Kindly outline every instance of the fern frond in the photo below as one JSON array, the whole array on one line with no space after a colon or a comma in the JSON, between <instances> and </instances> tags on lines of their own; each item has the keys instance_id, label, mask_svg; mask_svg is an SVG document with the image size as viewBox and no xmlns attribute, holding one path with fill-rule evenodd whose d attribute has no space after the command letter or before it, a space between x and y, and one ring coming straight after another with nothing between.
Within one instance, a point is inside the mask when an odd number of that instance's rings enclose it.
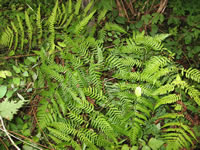
<instances>
[{"instance_id":1,"label":"fern frond","mask_svg":"<svg viewBox=\"0 0 200 150\"><path fill-rule=\"evenodd\" d=\"M104 101L106 98L101 90L99 90L95 88L89 87L90 88L86 88L85 87L84 92L86 95L87 96L88 96L100 102L100 101Z\"/></svg>"},{"instance_id":2,"label":"fern frond","mask_svg":"<svg viewBox=\"0 0 200 150\"><path fill-rule=\"evenodd\" d=\"M170 34L158 34L153 37L156 41L157 41L161 42L166 39L166 38L170 36Z\"/></svg>"},{"instance_id":3,"label":"fern frond","mask_svg":"<svg viewBox=\"0 0 200 150\"><path fill-rule=\"evenodd\" d=\"M135 59L131 57L124 57L126 58L121 58L120 60L123 65L131 67L136 66L140 68L142 66L142 62L138 59Z\"/></svg>"},{"instance_id":4,"label":"fern frond","mask_svg":"<svg viewBox=\"0 0 200 150\"><path fill-rule=\"evenodd\" d=\"M41 18L40 9L40 4L37 11L36 21L38 36L37 35L38 40L38 44L40 45L42 41L41 42L42 38L43 31L42 28Z\"/></svg>"},{"instance_id":5,"label":"fern frond","mask_svg":"<svg viewBox=\"0 0 200 150\"><path fill-rule=\"evenodd\" d=\"M112 31L121 32L122 33L126 33L126 32L122 27L117 24L116 24L109 22L110 23L106 23L105 28L104 26L105 30Z\"/></svg>"},{"instance_id":6,"label":"fern frond","mask_svg":"<svg viewBox=\"0 0 200 150\"><path fill-rule=\"evenodd\" d=\"M73 13L72 12L72 0L68 0L67 6L69 7L67 9L69 14Z\"/></svg>"},{"instance_id":7,"label":"fern frond","mask_svg":"<svg viewBox=\"0 0 200 150\"><path fill-rule=\"evenodd\" d=\"M18 41L19 35L18 34L18 30L14 23L12 21L11 23L12 27L15 33L15 38L14 51L16 50L18 45Z\"/></svg>"},{"instance_id":8,"label":"fern frond","mask_svg":"<svg viewBox=\"0 0 200 150\"><path fill-rule=\"evenodd\" d=\"M181 117L185 117L184 116L183 114L172 113L169 113L165 114L157 118L159 119L172 118L173 119Z\"/></svg>"},{"instance_id":9,"label":"fern frond","mask_svg":"<svg viewBox=\"0 0 200 150\"><path fill-rule=\"evenodd\" d=\"M13 41L13 37L14 35L12 30L8 27L7 28L3 33L1 37L1 43L0 44L6 47L9 47L9 50L11 48Z\"/></svg>"},{"instance_id":10,"label":"fern frond","mask_svg":"<svg viewBox=\"0 0 200 150\"><path fill-rule=\"evenodd\" d=\"M165 124L161 127L164 128L171 126L178 126L184 129L185 132L188 132L197 142L197 139L193 132L191 130L188 126L183 124L184 123L176 122L170 122Z\"/></svg>"},{"instance_id":11,"label":"fern frond","mask_svg":"<svg viewBox=\"0 0 200 150\"><path fill-rule=\"evenodd\" d=\"M64 133L58 130L48 127L46 128L49 130L50 134L51 134L61 140L69 142L70 140L71 142L71 137Z\"/></svg>"},{"instance_id":12,"label":"fern frond","mask_svg":"<svg viewBox=\"0 0 200 150\"><path fill-rule=\"evenodd\" d=\"M95 10L92 12L86 17L81 21L80 22L77 26L76 24L75 31L73 31L77 34L79 34L84 28L86 26L93 16L95 14L96 10Z\"/></svg>"},{"instance_id":13,"label":"fern frond","mask_svg":"<svg viewBox=\"0 0 200 150\"><path fill-rule=\"evenodd\" d=\"M99 129L107 135L109 136L112 132L113 134L113 129L109 123L110 122L107 122L106 118L101 114L97 115L99 116L94 116L92 120L91 121L91 125L95 128Z\"/></svg>"},{"instance_id":14,"label":"fern frond","mask_svg":"<svg viewBox=\"0 0 200 150\"><path fill-rule=\"evenodd\" d=\"M160 87L152 93L154 94L152 95L161 95L166 94L172 91L174 91L175 85L171 84L167 84L165 85Z\"/></svg>"},{"instance_id":15,"label":"fern frond","mask_svg":"<svg viewBox=\"0 0 200 150\"><path fill-rule=\"evenodd\" d=\"M27 11L25 11L25 21L28 28L27 33L28 31L29 45L29 51L32 47L32 38L33 30L32 32L33 28L31 24L29 16Z\"/></svg>"},{"instance_id":16,"label":"fern frond","mask_svg":"<svg viewBox=\"0 0 200 150\"><path fill-rule=\"evenodd\" d=\"M101 70L100 66L102 65L98 64L95 64L92 62L91 61L89 69L89 73L92 84L98 88L99 89L103 88L102 87L102 83L100 77L101 79L101 74L100 70Z\"/></svg>"},{"instance_id":17,"label":"fern frond","mask_svg":"<svg viewBox=\"0 0 200 150\"><path fill-rule=\"evenodd\" d=\"M37 116L39 124L41 129L43 129L47 127L49 123L53 122L54 120L51 114L50 115L51 111L50 113L51 110L49 109L51 109L49 105L48 101L44 100L41 100L40 103L40 105L37 110Z\"/></svg>"},{"instance_id":18,"label":"fern frond","mask_svg":"<svg viewBox=\"0 0 200 150\"><path fill-rule=\"evenodd\" d=\"M21 50L23 50L24 44L24 30L21 19L20 18L18 14L17 17L17 18L20 30L21 40Z\"/></svg>"},{"instance_id":19,"label":"fern frond","mask_svg":"<svg viewBox=\"0 0 200 150\"><path fill-rule=\"evenodd\" d=\"M81 7L82 0L77 0L75 7L75 14L78 15L79 13L79 11Z\"/></svg>"},{"instance_id":20,"label":"fern frond","mask_svg":"<svg viewBox=\"0 0 200 150\"><path fill-rule=\"evenodd\" d=\"M122 70L126 69L125 68L125 66L123 65L118 57L113 55L109 55L106 59L106 65L110 68L116 68Z\"/></svg>"},{"instance_id":21,"label":"fern frond","mask_svg":"<svg viewBox=\"0 0 200 150\"><path fill-rule=\"evenodd\" d=\"M84 15L82 16L86 16L88 12L91 8L93 6L94 0L91 0L87 6L85 7L84 11Z\"/></svg>"},{"instance_id":22,"label":"fern frond","mask_svg":"<svg viewBox=\"0 0 200 150\"><path fill-rule=\"evenodd\" d=\"M200 83L200 71L197 69L190 68L184 72L186 72L186 77L195 81L199 83Z\"/></svg>"},{"instance_id":23,"label":"fern frond","mask_svg":"<svg viewBox=\"0 0 200 150\"><path fill-rule=\"evenodd\" d=\"M135 109L136 110L142 112L148 117L150 117L150 113L149 109L144 106L140 104L136 104Z\"/></svg>"},{"instance_id":24,"label":"fern frond","mask_svg":"<svg viewBox=\"0 0 200 150\"><path fill-rule=\"evenodd\" d=\"M54 52L55 48L55 42L54 44L55 38L55 31L54 26L56 19L57 12L58 6L58 0L57 0L52 12L51 15L48 20L49 28L50 35L49 38L50 45L50 49L49 53L52 54Z\"/></svg>"},{"instance_id":25,"label":"fern frond","mask_svg":"<svg viewBox=\"0 0 200 150\"><path fill-rule=\"evenodd\" d=\"M133 38L136 44L138 45L142 45L142 44L149 48L154 50L161 51L163 50L163 44L159 41L163 38L159 37L156 37L160 40L154 40L157 39L153 37L148 36L144 36L144 33L139 33L137 34L133 34Z\"/></svg>"},{"instance_id":26,"label":"fern frond","mask_svg":"<svg viewBox=\"0 0 200 150\"><path fill-rule=\"evenodd\" d=\"M101 20L104 19L108 10L107 9L103 9L102 12L101 10L98 16L97 23L100 23Z\"/></svg>"},{"instance_id":27,"label":"fern frond","mask_svg":"<svg viewBox=\"0 0 200 150\"><path fill-rule=\"evenodd\" d=\"M136 145L138 143L137 140L138 142L137 138L138 140L138 135L139 135L142 129L141 129L140 125L139 125L136 123L134 123L132 128L131 129L129 133L130 133L129 138L130 136L131 143L132 145Z\"/></svg>"},{"instance_id":28,"label":"fern frond","mask_svg":"<svg viewBox=\"0 0 200 150\"><path fill-rule=\"evenodd\" d=\"M161 105L166 104L170 104L175 102L181 99L180 95L173 94L169 94L169 95L162 97L157 103L154 108L155 109L156 109Z\"/></svg>"}]
</instances>

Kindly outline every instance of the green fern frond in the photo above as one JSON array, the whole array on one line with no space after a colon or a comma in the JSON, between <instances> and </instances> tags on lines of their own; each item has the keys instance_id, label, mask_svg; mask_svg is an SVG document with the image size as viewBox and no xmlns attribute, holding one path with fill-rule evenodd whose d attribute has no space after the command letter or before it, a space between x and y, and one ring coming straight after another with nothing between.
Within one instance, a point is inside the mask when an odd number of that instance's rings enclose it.
<instances>
[{"instance_id":1,"label":"green fern frond","mask_svg":"<svg viewBox=\"0 0 200 150\"><path fill-rule=\"evenodd\" d=\"M139 111L143 113L148 117L150 117L150 110L144 106L140 104L136 104L135 106L135 110Z\"/></svg>"},{"instance_id":2,"label":"green fern frond","mask_svg":"<svg viewBox=\"0 0 200 150\"><path fill-rule=\"evenodd\" d=\"M106 23L105 28L104 26L105 30L112 31L121 32L122 33L126 33L126 32L122 27L117 24L116 24L109 22L110 23Z\"/></svg>"},{"instance_id":3,"label":"green fern frond","mask_svg":"<svg viewBox=\"0 0 200 150\"><path fill-rule=\"evenodd\" d=\"M138 139L138 136L140 133L142 129L141 130L141 126L136 123L134 123L134 124L129 133L130 133L129 138L130 136L131 143L132 145L136 145L138 142L137 143Z\"/></svg>"},{"instance_id":4,"label":"green fern frond","mask_svg":"<svg viewBox=\"0 0 200 150\"><path fill-rule=\"evenodd\" d=\"M46 128L49 130L50 134L51 134L61 140L69 142L70 140L71 142L71 137L64 133L58 130L48 127Z\"/></svg>"},{"instance_id":5,"label":"green fern frond","mask_svg":"<svg viewBox=\"0 0 200 150\"><path fill-rule=\"evenodd\" d=\"M158 38L156 39L162 38L160 40L155 40L156 38L148 36L144 36L144 33L136 33L138 34L133 34L133 38L136 44L139 45L144 45L148 48L149 46L149 48L154 50L161 51L163 50L163 44L159 41L163 38L160 37L164 37L163 36L159 37L160 36L156 37Z\"/></svg>"},{"instance_id":6,"label":"green fern frond","mask_svg":"<svg viewBox=\"0 0 200 150\"><path fill-rule=\"evenodd\" d=\"M84 122L85 122L82 116L79 115L73 112L69 112L71 113L68 113L68 115L71 120L72 121L76 122L76 124L80 125Z\"/></svg>"},{"instance_id":7,"label":"green fern frond","mask_svg":"<svg viewBox=\"0 0 200 150\"><path fill-rule=\"evenodd\" d=\"M77 0L75 7L75 14L78 15L79 13L80 7L81 9L82 0Z\"/></svg>"},{"instance_id":8,"label":"green fern frond","mask_svg":"<svg viewBox=\"0 0 200 150\"><path fill-rule=\"evenodd\" d=\"M25 21L28 28L27 33L28 31L29 45L29 51L32 47L32 38L33 30L32 32L33 28L31 24L30 17L29 19L28 11L25 11Z\"/></svg>"},{"instance_id":9,"label":"green fern frond","mask_svg":"<svg viewBox=\"0 0 200 150\"><path fill-rule=\"evenodd\" d=\"M98 88L99 89L103 88L102 87L102 85L101 78L100 80L102 73L101 75L100 69L101 71L100 64L95 64L92 62L91 61L89 69L89 73L92 84Z\"/></svg>"},{"instance_id":10,"label":"green fern frond","mask_svg":"<svg viewBox=\"0 0 200 150\"><path fill-rule=\"evenodd\" d=\"M120 60L123 65L131 67L136 66L140 68L142 66L142 62L138 59L135 59L131 57L124 57L126 58L121 58Z\"/></svg>"},{"instance_id":11,"label":"green fern frond","mask_svg":"<svg viewBox=\"0 0 200 150\"><path fill-rule=\"evenodd\" d=\"M12 30L8 27L7 28L3 33L1 37L1 43L0 44L6 47L9 47L9 50L11 48L13 41L13 39L14 35Z\"/></svg>"},{"instance_id":12,"label":"green fern frond","mask_svg":"<svg viewBox=\"0 0 200 150\"><path fill-rule=\"evenodd\" d=\"M155 109L156 109L160 106L164 104L170 104L175 102L181 99L180 95L173 94L169 94L169 95L162 97L157 103L154 108Z\"/></svg>"},{"instance_id":13,"label":"green fern frond","mask_svg":"<svg viewBox=\"0 0 200 150\"><path fill-rule=\"evenodd\" d=\"M109 136L109 135L113 133L113 129L109 123L106 119L102 114L97 115L99 116L94 116L92 120L91 121L91 125L95 128L99 129L107 135Z\"/></svg>"},{"instance_id":14,"label":"green fern frond","mask_svg":"<svg viewBox=\"0 0 200 150\"><path fill-rule=\"evenodd\" d=\"M41 19L40 9L40 7L39 5L37 12L36 21L38 36L37 35L38 40L38 44L40 45L42 41L41 42L43 33Z\"/></svg>"},{"instance_id":15,"label":"green fern frond","mask_svg":"<svg viewBox=\"0 0 200 150\"><path fill-rule=\"evenodd\" d=\"M85 7L84 11L84 15L82 16L86 16L89 10L90 10L94 3L94 0L91 0L87 6Z\"/></svg>"},{"instance_id":16,"label":"green fern frond","mask_svg":"<svg viewBox=\"0 0 200 150\"><path fill-rule=\"evenodd\" d=\"M131 53L135 54L138 54L139 55L143 54L145 50L144 46L138 45L135 43L133 39L130 38L126 39L126 41L127 45L122 47L120 52L122 53L129 54L133 54Z\"/></svg>"},{"instance_id":17,"label":"green fern frond","mask_svg":"<svg viewBox=\"0 0 200 150\"><path fill-rule=\"evenodd\" d=\"M86 88L85 87L84 92L86 95L87 96L88 96L100 102L100 101L104 101L106 98L101 90L99 90L95 88L89 87L90 88Z\"/></svg>"},{"instance_id":18,"label":"green fern frond","mask_svg":"<svg viewBox=\"0 0 200 150\"><path fill-rule=\"evenodd\" d=\"M90 13L87 17L83 18L82 22L81 20L80 23L75 27L75 31L73 31L77 34L79 34L84 28L86 26L93 16L95 14L96 10L94 10L94 11Z\"/></svg>"},{"instance_id":19,"label":"green fern frond","mask_svg":"<svg viewBox=\"0 0 200 150\"><path fill-rule=\"evenodd\" d=\"M89 51L89 43L87 43L83 42L80 46L79 50L80 48L79 54L80 54L79 58L80 56L86 64L87 63L91 60L91 57Z\"/></svg>"},{"instance_id":20,"label":"green fern frond","mask_svg":"<svg viewBox=\"0 0 200 150\"><path fill-rule=\"evenodd\" d=\"M101 23L99 22L104 19L108 10L106 9L104 9L101 11L100 12L97 19L97 23Z\"/></svg>"},{"instance_id":21,"label":"green fern frond","mask_svg":"<svg viewBox=\"0 0 200 150\"><path fill-rule=\"evenodd\" d=\"M14 23L12 21L11 23L12 27L15 33L15 38L14 51L17 49L18 43L19 33L18 35L18 30Z\"/></svg>"},{"instance_id":22,"label":"green fern frond","mask_svg":"<svg viewBox=\"0 0 200 150\"><path fill-rule=\"evenodd\" d=\"M178 126L184 129L184 133L185 132L189 133L197 142L197 139L193 132L192 131L188 126L183 124L184 123L176 122L170 122L165 124L161 127L164 128L171 126Z\"/></svg>"},{"instance_id":23,"label":"green fern frond","mask_svg":"<svg viewBox=\"0 0 200 150\"><path fill-rule=\"evenodd\" d=\"M110 106L110 107L107 113L105 114L109 116L109 120L111 120L111 122L120 124L121 117L121 113L122 113L119 109L113 106Z\"/></svg>"},{"instance_id":24,"label":"green fern frond","mask_svg":"<svg viewBox=\"0 0 200 150\"><path fill-rule=\"evenodd\" d=\"M106 31L103 29L101 29L98 33L98 43L101 43L99 44L103 43L106 35Z\"/></svg>"},{"instance_id":25,"label":"green fern frond","mask_svg":"<svg viewBox=\"0 0 200 150\"><path fill-rule=\"evenodd\" d=\"M20 30L21 40L21 50L23 50L24 44L24 38L25 40L24 35L24 30L21 19L20 18L18 14L17 17L17 18Z\"/></svg>"},{"instance_id":26,"label":"green fern frond","mask_svg":"<svg viewBox=\"0 0 200 150\"><path fill-rule=\"evenodd\" d=\"M68 0L67 4L68 8L67 9L69 14L73 13L72 12L72 0Z\"/></svg>"},{"instance_id":27,"label":"green fern frond","mask_svg":"<svg viewBox=\"0 0 200 150\"><path fill-rule=\"evenodd\" d=\"M54 44L55 38L55 31L54 26L56 19L57 12L58 6L58 0L57 0L52 12L51 15L48 20L49 30L50 34L49 39L50 45L50 49L49 53L52 54L54 52L55 48L55 42Z\"/></svg>"},{"instance_id":28,"label":"green fern frond","mask_svg":"<svg viewBox=\"0 0 200 150\"><path fill-rule=\"evenodd\" d=\"M50 115L51 108L48 102L49 101L43 100L41 100L40 103L40 105L37 110L37 116L40 128L43 129L47 127L49 123L53 122L54 120L51 114Z\"/></svg>"},{"instance_id":29,"label":"green fern frond","mask_svg":"<svg viewBox=\"0 0 200 150\"><path fill-rule=\"evenodd\" d=\"M160 87L152 93L154 94L152 95L161 95L169 93L172 91L174 91L175 85L171 84L167 84L165 85Z\"/></svg>"},{"instance_id":30,"label":"green fern frond","mask_svg":"<svg viewBox=\"0 0 200 150\"><path fill-rule=\"evenodd\" d=\"M116 68L122 70L126 69L125 68L125 66L123 65L118 57L113 55L109 55L106 59L106 65L110 68Z\"/></svg>"},{"instance_id":31,"label":"green fern frond","mask_svg":"<svg viewBox=\"0 0 200 150\"><path fill-rule=\"evenodd\" d=\"M186 72L186 77L195 81L199 83L200 83L200 71L197 69L190 68L184 72Z\"/></svg>"},{"instance_id":32,"label":"green fern frond","mask_svg":"<svg viewBox=\"0 0 200 150\"><path fill-rule=\"evenodd\" d=\"M170 34L158 34L153 37L156 41L157 41L161 42L166 39L166 38L170 36Z\"/></svg>"},{"instance_id":33,"label":"green fern frond","mask_svg":"<svg viewBox=\"0 0 200 150\"><path fill-rule=\"evenodd\" d=\"M185 117L184 116L183 114L172 113L169 113L165 114L157 118L159 119L172 118L173 119L181 117Z\"/></svg>"}]
</instances>

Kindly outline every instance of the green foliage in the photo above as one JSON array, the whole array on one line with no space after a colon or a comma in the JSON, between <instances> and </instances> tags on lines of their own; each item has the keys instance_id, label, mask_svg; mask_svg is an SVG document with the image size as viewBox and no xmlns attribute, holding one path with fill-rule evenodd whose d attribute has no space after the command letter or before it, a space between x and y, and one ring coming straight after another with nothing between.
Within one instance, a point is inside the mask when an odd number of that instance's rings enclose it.
<instances>
[{"instance_id":1,"label":"green foliage","mask_svg":"<svg viewBox=\"0 0 200 150\"><path fill-rule=\"evenodd\" d=\"M60 54L66 65L62 66L54 62L54 54L47 57L43 57L45 51L40 51L42 62L41 71L50 89L43 90L42 95L43 99L40 103L37 113L39 124L49 137L56 142L68 142L72 147L85 145L90 149L108 148L115 147L123 147L118 141L124 140L124 137L129 140L132 146L149 147L156 149L160 148L164 144L168 144L167 149L171 149L169 144L174 144L178 148L187 148L194 145L193 140L197 140L196 136L189 127L186 122L183 114L179 114L180 110L174 109L173 104L177 103L181 100L185 102L182 93L189 94L199 106L199 90L193 86L190 85L189 80L195 82L199 80L196 79L198 73L189 71L185 74L188 79L182 80L179 74L180 71L184 71L182 67L178 67L171 59L165 56L159 55L157 51L168 51L162 45L161 41L169 35L158 35L154 37L146 36L141 33L135 33L132 39L128 39L126 44L112 54L109 53L97 45L91 43L90 39L85 39L73 38L73 44L77 48L71 49L67 42L71 41L72 39L67 37L68 41L64 42L65 51ZM161 128L157 129L159 134L149 141L144 137L149 120L163 120L159 124ZM115 79L115 82L109 82L112 75ZM138 48L134 50L133 43L136 43ZM161 114L161 110L168 110L168 112ZM156 141L160 141L158 145L151 144ZM78 143L75 137L79 139L82 144ZM142 58L143 53L139 51L147 52ZM157 55L150 57L150 54L158 54ZM107 75L111 70L111 77ZM77 57L80 65L77 66ZM142 139L145 143L139 143ZM50 102L44 100L49 98ZM137 55L142 57L134 57ZM127 49L127 51L122 50Z\"/></svg>"},{"instance_id":2,"label":"green foliage","mask_svg":"<svg viewBox=\"0 0 200 150\"><path fill-rule=\"evenodd\" d=\"M8 99L4 100L1 104L0 102L0 115L4 118L8 120L12 120L13 119L13 115L16 114L20 107L21 109L22 105L26 102L25 101L22 96L18 94L19 97L22 97L22 99L18 101L19 102L13 101L9 102Z\"/></svg>"},{"instance_id":3,"label":"green foliage","mask_svg":"<svg viewBox=\"0 0 200 150\"><path fill-rule=\"evenodd\" d=\"M197 148L196 144L199 137L197 127L194 133L191 127L196 123L187 117L190 112L197 114L200 103L200 93L198 84L200 81L200 74L198 69L192 68L186 69L182 66L174 62L171 51L164 46L163 42L171 34L161 34L155 35L152 30L152 36L145 35L145 32L133 32L132 37L124 38L123 36L127 35L128 27L126 30L119 25L108 21L102 29L98 30L99 26L95 24L94 16L98 14L97 22L101 24L107 12L112 9L112 4L107 1L102 1L99 5L100 9L95 5L95 1L91 1L82 11L81 5L83 0L74 1L68 0L65 4L55 0L55 5L51 7L51 12L47 12L43 17L42 5L35 6L33 12L31 7L22 15L17 14L16 21L14 20L7 26L2 34L0 43L2 48L9 47L9 55L26 52L33 52L40 58L30 57L20 59L24 64L17 61L12 61L12 71L10 71L10 63L6 68L4 61L4 66L0 73L0 97L3 101L0 104L0 115L5 118L11 120L16 113L26 101L23 99L31 99L29 114L34 116L31 120L29 116L22 119L15 117L9 125L9 129L24 131L23 135L32 137L35 141L53 149L120 149L124 150L129 149L168 149L166 150ZM155 12L152 16L147 14L141 18L142 24L148 25L151 21L153 25L162 23L164 19L163 15ZM124 20L119 17L115 20L123 25ZM35 123L33 128L34 132L30 132L31 121ZM135 26L140 29L141 22L137 22ZM21 146L28 149L25 144L17 143ZM108 6L102 6L102 2L108 4ZM20 112L19 116L22 115L27 116ZM13 125L17 123L20 126ZM27 108L22 108L27 111ZM23 121L26 122L23 126ZM19 97L21 100L17 101Z\"/></svg>"}]
</instances>

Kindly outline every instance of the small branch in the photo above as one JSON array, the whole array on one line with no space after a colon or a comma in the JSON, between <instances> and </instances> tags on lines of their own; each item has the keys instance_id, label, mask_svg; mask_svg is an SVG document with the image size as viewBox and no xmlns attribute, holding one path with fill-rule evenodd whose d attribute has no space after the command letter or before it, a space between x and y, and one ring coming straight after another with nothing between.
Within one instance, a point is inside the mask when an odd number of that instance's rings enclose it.
<instances>
[{"instance_id":1,"label":"small branch","mask_svg":"<svg viewBox=\"0 0 200 150\"><path fill-rule=\"evenodd\" d=\"M8 133L9 135L18 140L28 145L38 149L40 150L44 150L43 149L29 143L17 137L10 133ZM4 131L1 127L0 130ZM22 149L18 149L16 150L20 150Z\"/></svg>"},{"instance_id":2,"label":"small branch","mask_svg":"<svg viewBox=\"0 0 200 150\"><path fill-rule=\"evenodd\" d=\"M1 138L0 137L0 141L4 146L6 150L9 150L7 146Z\"/></svg>"},{"instance_id":3,"label":"small branch","mask_svg":"<svg viewBox=\"0 0 200 150\"><path fill-rule=\"evenodd\" d=\"M42 144L38 143L35 142L35 141L33 141L33 140L25 136L21 135L13 131L7 130L9 132L9 134L11 134L12 135L12 134L15 134L13 136L16 135L15 138L17 136L21 137L22 138L30 141L31 143L33 143L39 146L46 148L46 149L51 149L52 150L51 148L47 147L48 146L42 145ZM22 142L24 141L21 139ZM2 129L0 128L1 131ZM12 133L12 134L11 133Z\"/></svg>"},{"instance_id":4,"label":"small branch","mask_svg":"<svg viewBox=\"0 0 200 150\"><path fill-rule=\"evenodd\" d=\"M21 150L20 149L14 142L10 136L4 125L3 119L0 115L1 124L3 128L3 130L13 145L17 150Z\"/></svg>"},{"instance_id":5,"label":"small branch","mask_svg":"<svg viewBox=\"0 0 200 150\"><path fill-rule=\"evenodd\" d=\"M0 59L8 60L9 59L16 59L24 57L35 56L37 56L37 54L28 54L26 55L22 55L12 56L8 56L1 58Z\"/></svg>"}]
</instances>

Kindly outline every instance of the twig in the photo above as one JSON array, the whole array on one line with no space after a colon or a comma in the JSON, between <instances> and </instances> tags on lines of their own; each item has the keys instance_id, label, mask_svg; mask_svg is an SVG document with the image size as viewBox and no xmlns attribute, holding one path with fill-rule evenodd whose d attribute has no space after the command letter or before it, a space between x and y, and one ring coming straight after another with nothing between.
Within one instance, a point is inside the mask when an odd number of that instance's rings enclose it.
<instances>
[{"instance_id":1,"label":"twig","mask_svg":"<svg viewBox=\"0 0 200 150\"><path fill-rule=\"evenodd\" d=\"M29 143L19 138L8 132L7 132L9 136L11 136L16 139L28 145L38 149L40 150L44 150L43 149ZM17 150L21 150L18 146L18 149L16 146ZM1 127L0 130L1 130L5 132Z\"/></svg>"},{"instance_id":2,"label":"twig","mask_svg":"<svg viewBox=\"0 0 200 150\"><path fill-rule=\"evenodd\" d=\"M37 143L31 139L22 135L19 134L13 131L7 130L8 132L16 135L24 139L26 139L35 144L39 146L43 147L47 149L52 149L44 145ZM1 129L1 128L0 127L0 129Z\"/></svg>"},{"instance_id":3,"label":"twig","mask_svg":"<svg viewBox=\"0 0 200 150\"><path fill-rule=\"evenodd\" d=\"M2 132L3 130L13 145L17 150L21 150L20 149L15 143L9 135L9 134L4 125L3 119L2 116L0 116L1 124L3 128Z\"/></svg>"},{"instance_id":4,"label":"twig","mask_svg":"<svg viewBox=\"0 0 200 150\"><path fill-rule=\"evenodd\" d=\"M6 150L9 150L7 146L1 138L0 137L0 141L4 146Z\"/></svg>"},{"instance_id":5,"label":"twig","mask_svg":"<svg viewBox=\"0 0 200 150\"><path fill-rule=\"evenodd\" d=\"M37 56L37 54L25 54L27 55L22 55L12 56L8 56L1 58L0 59L5 59L3 60L11 59L15 59L25 57L33 56Z\"/></svg>"}]
</instances>

